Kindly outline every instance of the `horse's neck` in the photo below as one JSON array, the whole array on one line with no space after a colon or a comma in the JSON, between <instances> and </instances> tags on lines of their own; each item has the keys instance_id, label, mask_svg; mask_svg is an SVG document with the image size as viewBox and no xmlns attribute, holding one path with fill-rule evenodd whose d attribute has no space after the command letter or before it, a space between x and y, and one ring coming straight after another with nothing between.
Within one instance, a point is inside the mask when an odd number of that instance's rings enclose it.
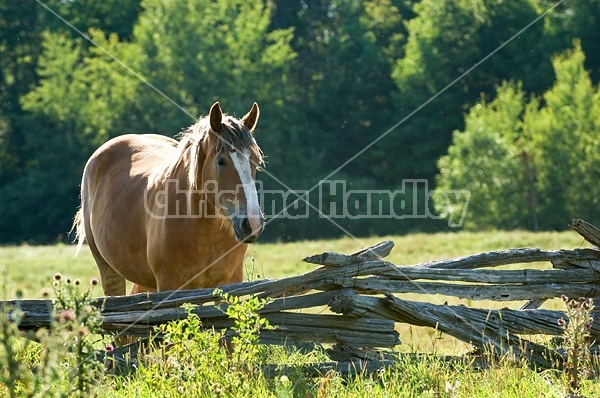
<instances>
[{"instance_id":1,"label":"horse's neck","mask_svg":"<svg viewBox=\"0 0 600 398\"><path fill-rule=\"evenodd\" d=\"M165 190L169 198L175 198L180 209L185 205L185 214L192 215L197 218L206 222L216 217L205 217L208 215L216 215L216 209L207 199L202 180L200 177L202 174L202 168L204 161L204 156L197 153L194 145L190 145L181 153L179 158L167 167L167 175L165 179L168 183ZM218 225L221 221L214 220Z\"/></svg>"}]
</instances>

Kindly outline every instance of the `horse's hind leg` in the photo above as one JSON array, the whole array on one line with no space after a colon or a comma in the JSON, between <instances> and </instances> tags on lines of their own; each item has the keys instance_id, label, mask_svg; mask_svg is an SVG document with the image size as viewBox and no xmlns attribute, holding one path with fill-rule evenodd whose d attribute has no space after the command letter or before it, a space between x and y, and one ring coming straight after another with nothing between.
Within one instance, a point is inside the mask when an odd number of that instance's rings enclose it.
<instances>
[{"instance_id":1,"label":"horse's hind leg","mask_svg":"<svg viewBox=\"0 0 600 398\"><path fill-rule=\"evenodd\" d=\"M124 296L126 292L126 280L111 267L101 255L95 244L93 238L90 238L91 234L87 234L88 245L98 267L103 290L105 296ZM132 337L126 336L120 336L118 335L114 337L114 344L117 346L123 346L132 342L135 341Z\"/></svg>"},{"instance_id":2,"label":"horse's hind leg","mask_svg":"<svg viewBox=\"0 0 600 398\"><path fill-rule=\"evenodd\" d=\"M126 293L126 280L113 269L100 254L94 244L88 240L89 247L95 260L99 270L103 291L105 296L124 296Z\"/></svg>"},{"instance_id":3,"label":"horse's hind leg","mask_svg":"<svg viewBox=\"0 0 600 398\"><path fill-rule=\"evenodd\" d=\"M105 261L102 265L96 258L96 260L100 272L100 276L104 294L106 296L124 296L126 293L126 280L112 269Z\"/></svg>"}]
</instances>

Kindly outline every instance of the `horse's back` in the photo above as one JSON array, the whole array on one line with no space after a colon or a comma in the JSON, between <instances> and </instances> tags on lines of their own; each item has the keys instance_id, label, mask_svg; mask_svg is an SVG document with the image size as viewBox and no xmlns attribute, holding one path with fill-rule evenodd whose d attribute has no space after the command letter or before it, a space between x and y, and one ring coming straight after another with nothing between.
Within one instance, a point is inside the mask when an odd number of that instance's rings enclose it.
<instances>
[{"instance_id":1,"label":"horse's back","mask_svg":"<svg viewBox=\"0 0 600 398\"><path fill-rule=\"evenodd\" d=\"M84 179L88 168L102 168L107 169L114 168L125 165L130 165L143 172L145 168L149 169L157 163L165 161L168 157L173 155L171 151L177 147L177 141L167 137L153 134L141 135L128 134L116 137L108 141L98 148L89 159L84 172Z\"/></svg>"},{"instance_id":2,"label":"horse's back","mask_svg":"<svg viewBox=\"0 0 600 398\"><path fill-rule=\"evenodd\" d=\"M97 149L88 161L85 167L82 183L82 200L100 200L103 196L108 201L113 202L118 198L140 194L135 190L144 190L152 177L173 153L177 145L176 141L160 135L123 135L110 140Z\"/></svg>"}]
</instances>

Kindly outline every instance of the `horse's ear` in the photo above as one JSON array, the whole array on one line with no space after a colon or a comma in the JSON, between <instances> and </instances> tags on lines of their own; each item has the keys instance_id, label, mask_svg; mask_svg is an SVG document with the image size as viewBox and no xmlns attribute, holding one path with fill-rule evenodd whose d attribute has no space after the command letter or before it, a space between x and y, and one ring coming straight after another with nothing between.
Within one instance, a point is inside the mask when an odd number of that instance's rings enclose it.
<instances>
[{"instance_id":1,"label":"horse's ear","mask_svg":"<svg viewBox=\"0 0 600 398\"><path fill-rule=\"evenodd\" d=\"M250 131L253 131L257 123L260 113L259 108L256 102L255 101L251 109L241 120Z\"/></svg>"},{"instance_id":2,"label":"horse's ear","mask_svg":"<svg viewBox=\"0 0 600 398\"><path fill-rule=\"evenodd\" d=\"M222 113L219 102L217 101L210 109L209 114L210 126L212 130L213 131L217 133L221 132L222 124Z\"/></svg>"}]
</instances>

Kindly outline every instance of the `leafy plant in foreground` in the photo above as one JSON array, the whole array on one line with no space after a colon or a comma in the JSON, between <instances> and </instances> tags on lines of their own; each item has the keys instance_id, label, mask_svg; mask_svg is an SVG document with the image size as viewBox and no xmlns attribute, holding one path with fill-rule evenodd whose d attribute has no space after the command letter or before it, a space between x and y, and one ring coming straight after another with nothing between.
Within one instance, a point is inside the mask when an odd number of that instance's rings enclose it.
<instances>
[{"instance_id":1,"label":"leafy plant in foreground","mask_svg":"<svg viewBox=\"0 0 600 398\"><path fill-rule=\"evenodd\" d=\"M53 328L53 333L56 337L60 337L64 348L73 353L73 366L70 370L68 375L71 380L74 376L75 382L66 396L88 396L91 391L103 374L104 366L96 357L94 345L97 341L93 334L102 332L100 310L92 302L92 292L91 288L84 290L80 289L80 280L71 281L68 277L64 282L60 274L56 274L54 283L56 300L55 299L54 312L55 322ZM98 281L94 277L91 281L92 286L98 285Z\"/></svg>"},{"instance_id":2,"label":"leafy plant in foreground","mask_svg":"<svg viewBox=\"0 0 600 398\"><path fill-rule=\"evenodd\" d=\"M564 328L564 348L567 358L564 366L568 383L568 390L570 394L577 394L581 389L581 381L585 378L589 376L591 369L591 361L589 347L590 330L594 320L591 316L591 312L594 307L592 299L586 299L582 298L578 300L573 299L563 296L562 298L566 306L568 322L561 318L557 322Z\"/></svg>"},{"instance_id":3,"label":"leafy plant in foreground","mask_svg":"<svg viewBox=\"0 0 600 398\"><path fill-rule=\"evenodd\" d=\"M14 397L23 392L22 386L31 383L31 375L27 370L25 364L21 359L19 354L27 348L28 342L23 345L18 326L23 312L16 308L8 308L4 305L0 317L0 383L6 386L9 397Z\"/></svg>"},{"instance_id":4,"label":"leafy plant in foreground","mask_svg":"<svg viewBox=\"0 0 600 398\"><path fill-rule=\"evenodd\" d=\"M149 387L168 395L170 391L199 396L250 396L266 389L266 381L257 365L261 362L262 347L258 346L258 337L261 328L270 328L268 321L259 317L257 312L264 306L265 301L254 297L244 300L234 296L224 295L217 291L214 296L220 296L228 306L222 310L235 322L234 330L236 334L228 345L224 343L226 332L205 328L195 310L196 306L189 304L183 306L187 315L185 319L176 320L157 326L156 331L162 340L162 344L154 343L142 362L140 371Z\"/></svg>"},{"instance_id":5,"label":"leafy plant in foreground","mask_svg":"<svg viewBox=\"0 0 600 398\"><path fill-rule=\"evenodd\" d=\"M100 328L100 314L98 309L91 305L91 289L81 290L79 281L64 280L58 273L54 278L54 288L56 299L49 329L41 329L34 333L30 331L24 336L18 328L23 315L18 300L13 308L2 308L0 319L0 382L5 386L9 397L59 396L64 397L89 396L93 388L102 375L103 364L95 358L93 332L98 332ZM92 286L97 284L97 280L92 280ZM34 339L41 344L33 344Z\"/></svg>"},{"instance_id":6,"label":"leafy plant in foreground","mask_svg":"<svg viewBox=\"0 0 600 398\"><path fill-rule=\"evenodd\" d=\"M240 370L251 371L257 360L261 351L258 341L261 329L267 330L274 329L266 318L261 318L258 313L266 305L267 300L253 296L243 300L239 297L223 293L217 290L215 295L220 295L227 305L224 311L227 316L236 322L233 330L238 334L232 338L233 351L232 349L232 355L235 361L234 366Z\"/></svg>"}]
</instances>

